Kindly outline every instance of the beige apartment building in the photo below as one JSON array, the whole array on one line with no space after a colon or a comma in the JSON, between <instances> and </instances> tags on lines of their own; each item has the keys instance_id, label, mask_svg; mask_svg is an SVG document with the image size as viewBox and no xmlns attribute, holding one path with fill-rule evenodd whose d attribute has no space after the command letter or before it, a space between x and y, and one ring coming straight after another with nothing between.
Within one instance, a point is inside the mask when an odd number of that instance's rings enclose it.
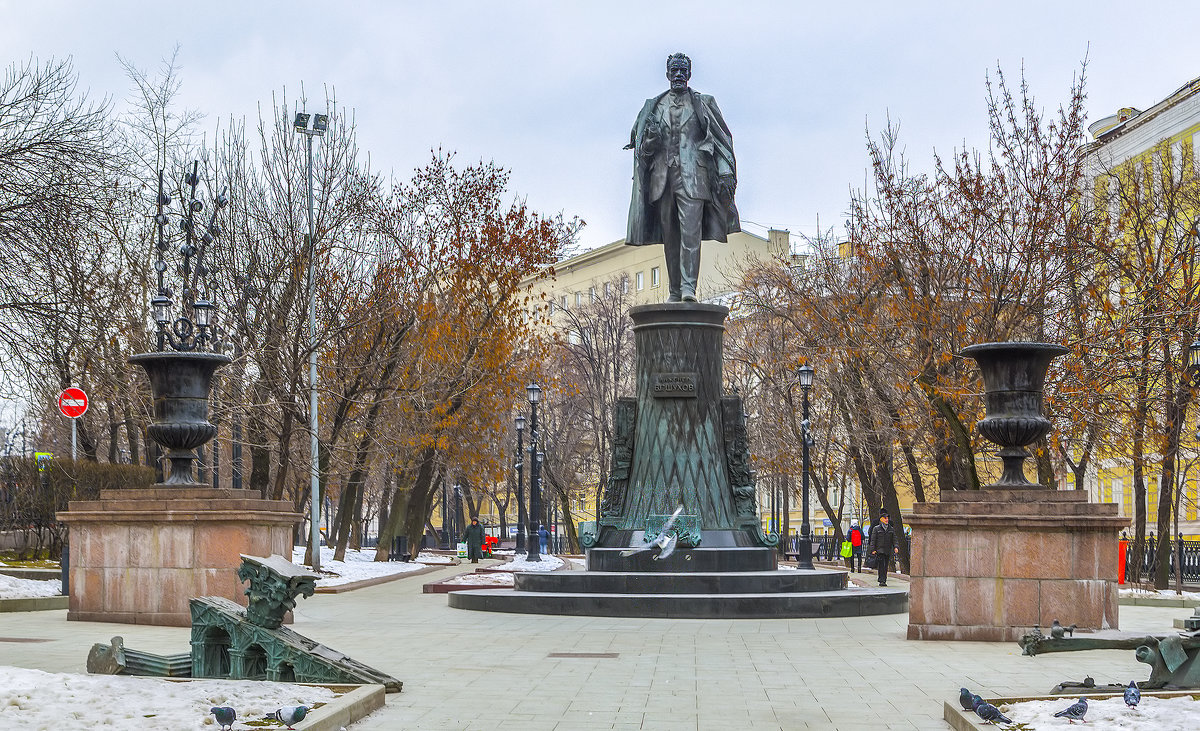
<instances>
[{"instance_id":1,"label":"beige apartment building","mask_svg":"<svg viewBox=\"0 0 1200 731\"><path fill-rule=\"evenodd\" d=\"M608 244L579 254L555 264L556 275L535 288L546 295L552 315L563 309L582 305L604 294L603 288L622 281L635 305L665 302L668 297L668 287L662 246L626 246L624 238ZM702 243L701 265L696 296L703 302L728 304L734 296L743 273L756 263L764 263L790 254L789 232L781 230L769 230L766 238L745 231L729 235L727 243L708 241Z\"/></svg>"}]
</instances>

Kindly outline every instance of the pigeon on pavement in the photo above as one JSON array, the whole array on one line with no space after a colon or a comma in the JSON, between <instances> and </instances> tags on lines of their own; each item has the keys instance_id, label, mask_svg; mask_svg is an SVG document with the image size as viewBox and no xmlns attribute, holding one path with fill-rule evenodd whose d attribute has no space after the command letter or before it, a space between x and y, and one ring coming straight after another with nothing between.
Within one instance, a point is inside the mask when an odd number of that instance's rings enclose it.
<instances>
[{"instance_id":1,"label":"pigeon on pavement","mask_svg":"<svg viewBox=\"0 0 1200 731\"><path fill-rule=\"evenodd\" d=\"M236 711L231 707L212 707L209 712L214 715L215 719L220 726L222 730L227 729L231 729L236 718Z\"/></svg>"},{"instance_id":2,"label":"pigeon on pavement","mask_svg":"<svg viewBox=\"0 0 1200 731\"><path fill-rule=\"evenodd\" d=\"M1131 681L1129 685L1124 692L1124 701L1129 708L1134 708L1139 704L1141 696L1140 691L1137 686L1135 681Z\"/></svg>"},{"instance_id":3,"label":"pigeon on pavement","mask_svg":"<svg viewBox=\"0 0 1200 731\"><path fill-rule=\"evenodd\" d=\"M973 710L982 719L990 723L1002 722L1007 723L1012 723L1011 719L1004 716L998 708L984 701L983 699L976 696L978 700Z\"/></svg>"},{"instance_id":4,"label":"pigeon on pavement","mask_svg":"<svg viewBox=\"0 0 1200 731\"><path fill-rule=\"evenodd\" d=\"M672 554L676 548L677 538L675 534L667 532L673 527L675 521L685 507L681 504L664 523L656 539L631 548L620 553L620 557L628 557L651 549L657 546L660 550L653 560L664 559Z\"/></svg>"},{"instance_id":5,"label":"pigeon on pavement","mask_svg":"<svg viewBox=\"0 0 1200 731\"><path fill-rule=\"evenodd\" d=\"M303 706L280 708L273 715L269 717L284 723L287 728L291 729L293 724L297 723L303 720L310 708Z\"/></svg>"},{"instance_id":6,"label":"pigeon on pavement","mask_svg":"<svg viewBox=\"0 0 1200 731\"><path fill-rule=\"evenodd\" d=\"M1076 720L1085 721L1084 717L1088 709L1087 697L1080 697L1074 704L1063 710L1052 715L1055 717L1066 717L1071 724Z\"/></svg>"}]
</instances>

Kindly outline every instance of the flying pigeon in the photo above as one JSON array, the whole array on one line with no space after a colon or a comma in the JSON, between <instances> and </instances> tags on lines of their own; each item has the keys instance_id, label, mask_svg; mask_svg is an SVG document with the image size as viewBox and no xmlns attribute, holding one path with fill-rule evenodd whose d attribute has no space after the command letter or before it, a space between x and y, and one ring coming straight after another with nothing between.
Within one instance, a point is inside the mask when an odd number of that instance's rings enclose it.
<instances>
[{"instance_id":1,"label":"flying pigeon","mask_svg":"<svg viewBox=\"0 0 1200 731\"><path fill-rule=\"evenodd\" d=\"M984 701L983 699L976 696L977 700L973 710L982 719L990 723L1002 722L1007 723L1012 723L1011 719L1004 716L998 708Z\"/></svg>"},{"instance_id":2,"label":"flying pigeon","mask_svg":"<svg viewBox=\"0 0 1200 731\"><path fill-rule=\"evenodd\" d=\"M1067 708L1052 715L1055 717L1066 717L1071 724L1076 720L1083 721L1088 708L1087 697L1080 697L1076 702Z\"/></svg>"},{"instance_id":3,"label":"flying pigeon","mask_svg":"<svg viewBox=\"0 0 1200 731\"><path fill-rule=\"evenodd\" d=\"M301 706L281 708L276 711L273 715L268 717L284 723L288 729L292 729L292 725L303 720L310 709L302 704Z\"/></svg>"},{"instance_id":4,"label":"flying pigeon","mask_svg":"<svg viewBox=\"0 0 1200 731\"><path fill-rule=\"evenodd\" d=\"M974 702L975 696L969 690L964 687L960 689L960 694L959 701L963 710L970 711L974 709L975 701Z\"/></svg>"},{"instance_id":5,"label":"flying pigeon","mask_svg":"<svg viewBox=\"0 0 1200 731\"><path fill-rule=\"evenodd\" d=\"M1140 701L1141 695L1140 691L1137 686L1135 681L1131 681L1129 685L1124 692L1124 701L1127 706L1131 708L1136 708Z\"/></svg>"},{"instance_id":6,"label":"flying pigeon","mask_svg":"<svg viewBox=\"0 0 1200 731\"><path fill-rule=\"evenodd\" d=\"M665 559L673 553L676 547L677 541L675 534L668 532L683 509L682 503L664 523L657 538L654 540L621 552L620 557L628 557L651 549L657 546L660 550L653 560Z\"/></svg>"},{"instance_id":7,"label":"flying pigeon","mask_svg":"<svg viewBox=\"0 0 1200 731\"><path fill-rule=\"evenodd\" d=\"M231 707L212 707L209 712L214 716L221 729L231 729L236 718L236 711Z\"/></svg>"}]
</instances>

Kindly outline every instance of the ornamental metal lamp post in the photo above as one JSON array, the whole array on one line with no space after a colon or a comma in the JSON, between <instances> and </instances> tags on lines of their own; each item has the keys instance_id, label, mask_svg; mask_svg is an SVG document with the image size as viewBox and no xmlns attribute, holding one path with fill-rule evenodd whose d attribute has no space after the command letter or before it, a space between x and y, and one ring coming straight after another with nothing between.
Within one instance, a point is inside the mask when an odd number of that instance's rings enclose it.
<instances>
[{"instance_id":1,"label":"ornamental metal lamp post","mask_svg":"<svg viewBox=\"0 0 1200 731\"><path fill-rule=\"evenodd\" d=\"M538 436L537 405L541 397L542 391L539 385L531 382L527 387L527 396L531 407L530 428L530 474L529 519L527 539L527 561L540 561L540 541L539 520L541 513L540 488L539 480L540 476L540 462L537 450Z\"/></svg>"},{"instance_id":2,"label":"ornamental metal lamp post","mask_svg":"<svg viewBox=\"0 0 1200 731\"><path fill-rule=\"evenodd\" d=\"M518 512L516 534L516 553L524 552L526 545L525 526L526 516L523 485L523 472L524 462L522 437L526 421L523 415L518 415L515 419L515 425L517 436L515 470L516 468L516 496Z\"/></svg>"},{"instance_id":3,"label":"ornamental metal lamp post","mask_svg":"<svg viewBox=\"0 0 1200 731\"><path fill-rule=\"evenodd\" d=\"M297 112L294 121L294 131L305 136L306 144L307 174L308 232L306 238L308 257L307 283L309 290L309 323L310 349L309 358L310 472L311 494L311 567L314 572L320 572L320 522L318 412L317 373L316 293L315 286L315 254L313 196L312 143L314 136L323 136L328 128L328 115ZM313 121L309 128L310 116Z\"/></svg>"},{"instance_id":4,"label":"ornamental metal lamp post","mask_svg":"<svg viewBox=\"0 0 1200 731\"><path fill-rule=\"evenodd\" d=\"M182 181L191 192L178 224L185 237L179 251L184 259L177 269L182 281L179 316L174 318L172 292L166 285L165 276L168 267L163 257L171 242L166 232L169 217L166 211L172 200L164 188L163 170L159 172L159 184L154 221L157 228L156 249L157 292L150 302L156 327L157 351L130 356L129 360L146 370L152 392L154 420L147 429L148 436L165 449L171 468L164 472L164 487L202 487L207 485L193 480L192 464L196 459L195 449L210 441L217 433L216 427L208 421L208 406L214 372L232 360L220 351L224 348L216 322L215 307L207 297L209 268L203 263L206 250L221 234L215 218L228 203L224 190L213 202L211 215L206 226L195 217L205 207L196 194L199 183L198 161Z\"/></svg>"},{"instance_id":5,"label":"ornamental metal lamp post","mask_svg":"<svg viewBox=\"0 0 1200 731\"><path fill-rule=\"evenodd\" d=\"M810 432L809 413L809 392L813 384L814 370L810 365L804 364L797 369L797 378L802 391L802 495L802 514L801 539L798 551L798 565L800 569L814 570L811 551L811 530L809 510L809 488L810 458L809 451L812 441Z\"/></svg>"}]
</instances>

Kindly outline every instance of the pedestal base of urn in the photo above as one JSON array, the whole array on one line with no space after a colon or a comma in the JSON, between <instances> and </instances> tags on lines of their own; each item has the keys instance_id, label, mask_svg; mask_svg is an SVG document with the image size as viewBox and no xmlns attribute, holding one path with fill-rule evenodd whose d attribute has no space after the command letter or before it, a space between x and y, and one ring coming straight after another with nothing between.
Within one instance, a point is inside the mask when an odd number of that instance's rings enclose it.
<instances>
[{"instance_id":1,"label":"pedestal base of urn","mask_svg":"<svg viewBox=\"0 0 1200 731\"><path fill-rule=\"evenodd\" d=\"M244 587L236 575L243 554L259 556L280 555L291 560L294 526L303 519L288 501L263 500L250 491L161 485L146 489L104 490L96 501L71 501L68 511L57 514L69 529L69 620L179 626L191 625L189 599L201 596L220 596L245 605Z\"/></svg>"},{"instance_id":2,"label":"pedestal base of urn","mask_svg":"<svg viewBox=\"0 0 1200 731\"><path fill-rule=\"evenodd\" d=\"M1012 642L1034 627L1048 628L1054 619L1082 630L1118 629L1117 565L1119 531L1128 525L1128 519L1118 516L1116 504L1089 504L1086 492L1018 489L990 490L943 492L939 503L918 503L906 521L913 529L908 639Z\"/></svg>"}]
</instances>

